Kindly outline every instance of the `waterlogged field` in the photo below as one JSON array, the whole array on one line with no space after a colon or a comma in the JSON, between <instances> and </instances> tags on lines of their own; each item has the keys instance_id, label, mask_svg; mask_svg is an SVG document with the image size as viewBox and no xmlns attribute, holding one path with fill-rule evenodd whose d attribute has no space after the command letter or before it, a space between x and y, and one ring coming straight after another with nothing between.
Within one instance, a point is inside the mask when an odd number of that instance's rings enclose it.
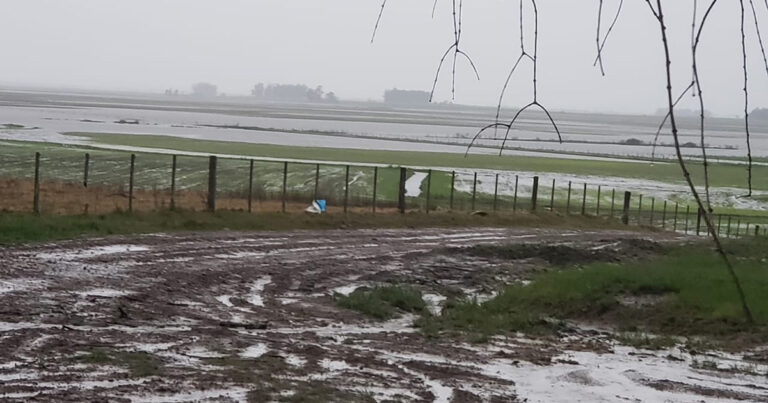
<instances>
[{"instance_id":1,"label":"waterlogged field","mask_svg":"<svg viewBox=\"0 0 768 403\"><path fill-rule=\"evenodd\" d=\"M4 308L0 313L0 398L11 401L43 400L178 401L492 401L611 401L617 399L652 401L764 401L768 367L759 331L743 325L733 291L722 283L727 273L713 269L706 276L692 277L689 271L653 270L662 281L644 285L596 263L654 260L665 249L687 240L668 234L654 234L652 242L637 232L573 230L467 228L463 229L187 233L93 239L0 249L0 300ZM562 311L506 322L502 330L486 311L548 295L549 286L565 281L573 285L574 293L555 293L572 302L551 305ZM768 316L762 296L766 285L756 275L752 260L743 260L737 268L743 273L753 272L747 291L761 326ZM681 318L693 318L675 327L653 309L675 305ZM687 285L717 289L716 299L691 299ZM633 331L616 329L614 316L638 319ZM589 282L577 278L583 271L560 269L570 265L589 266L582 276L610 271ZM601 294L622 281L638 294ZM695 323L711 323L735 337L720 337ZM568 308L583 309L590 325L583 324ZM595 284L593 292L585 292L584 284ZM514 292L522 287L532 287L530 292Z\"/></svg>"},{"instance_id":2,"label":"waterlogged field","mask_svg":"<svg viewBox=\"0 0 768 403\"><path fill-rule=\"evenodd\" d=\"M39 128L37 132L51 141L57 133L81 131L142 134L165 134L191 139L206 139L281 145L405 151L463 152L478 130L494 120L496 109L455 105L425 105L419 108L400 108L373 103L351 103L340 105L314 105L257 103L245 98L202 99L129 94L76 94L23 91L1 91L0 105L12 107L0 109L0 122ZM538 113L524 114L510 133L511 146L528 150L553 152L563 155L575 153L641 157L649 157L653 151L652 144L661 116L629 116L570 113L553 111L566 143L559 144L545 117ZM709 155L745 158L746 152L742 121L730 118L710 118L707 122ZM680 116L681 138L685 155L698 156L698 121ZM764 157L768 154L768 122L752 119L753 154ZM475 152L492 154L501 144L504 132L492 131L479 138ZM674 152L669 132L664 132L656 155L671 157ZM503 109L501 119L510 119L516 109ZM510 155L520 155L520 151L510 151Z\"/></svg>"},{"instance_id":3,"label":"waterlogged field","mask_svg":"<svg viewBox=\"0 0 768 403\"><path fill-rule=\"evenodd\" d=\"M399 179L398 162L408 166L406 188L407 201L410 208L425 208L429 196L431 209L493 210L528 209L531 204L533 177L539 176L538 205L564 211L593 214L618 213L622 205L624 191L632 191L631 209L641 214L652 209L660 213L656 218L661 220L665 202L671 219L675 207L681 214L690 209L695 212L687 186L678 180L677 165L670 163L617 162L580 160L559 160L550 158L473 156L467 159L451 154L362 151L352 153L347 150L296 148L291 147L278 149L251 144L186 140L168 137L97 134L78 134L77 140L89 139L91 145L60 145L48 143L5 141L0 153L0 175L9 178L32 178L34 152L42 152L42 179L78 184L84 181L85 152L90 154L88 183L92 186L127 188L130 168L130 152L107 149L114 147L137 151L135 185L139 189L158 191L167 199L170 190L172 154L178 154L176 189L203 192L207 186L208 154L213 153L229 158L219 158L217 184L220 194L245 200L249 190L250 157L254 159L253 196L255 200L276 200L281 198L285 166L280 157L289 161L286 179L287 199L308 203L313 199L317 187L317 198L329 200L333 207L343 204L346 170L345 162L349 164L349 198L351 205L371 205L376 177L376 200L382 207L396 203ZM746 190L735 185L744 167L732 165L712 165L711 201L718 214L739 214L754 215L768 208L767 167L756 167L754 198L742 197ZM627 177L599 174L609 171ZM394 164L380 163L392 159Z\"/></svg>"}]
</instances>

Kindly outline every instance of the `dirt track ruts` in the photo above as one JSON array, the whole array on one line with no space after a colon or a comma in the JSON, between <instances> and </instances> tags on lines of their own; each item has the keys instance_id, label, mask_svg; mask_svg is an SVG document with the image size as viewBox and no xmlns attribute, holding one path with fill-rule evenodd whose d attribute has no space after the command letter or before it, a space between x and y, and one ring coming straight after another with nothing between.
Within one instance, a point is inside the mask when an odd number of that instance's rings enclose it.
<instances>
[{"instance_id":1,"label":"dirt track ruts","mask_svg":"<svg viewBox=\"0 0 768 403\"><path fill-rule=\"evenodd\" d=\"M511 401L537 390L537 382L523 378L535 368L558 362L566 349L577 351L587 342L613 348L596 333L580 334L578 340L531 340L516 336L495 339L483 346L447 339L429 340L411 326L413 318L408 315L381 323L334 305L333 292L350 292L354 287L386 282L415 284L431 297L440 297L449 287L482 297L491 294L499 285L524 279L534 264L524 260L509 266L487 259L448 253L443 249L487 243L569 244L587 250L607 249L621 240L649 237L638 232L484 228L476 229L364 230L193 233L122 236L13 247L0 250L0 398L7 400L77 401L106 399L112 401L236 401L305 400ZM695 384L699 391L670 392L646 385L670 380L622 377L654 398L678 392L692 398L715 387L717 396L739 399L765 395L765 389ZM597 387L604 382L589 374L574 381ZM656 242L682 239L674 234L652 234Z\"/></svg>"}]
</instances>

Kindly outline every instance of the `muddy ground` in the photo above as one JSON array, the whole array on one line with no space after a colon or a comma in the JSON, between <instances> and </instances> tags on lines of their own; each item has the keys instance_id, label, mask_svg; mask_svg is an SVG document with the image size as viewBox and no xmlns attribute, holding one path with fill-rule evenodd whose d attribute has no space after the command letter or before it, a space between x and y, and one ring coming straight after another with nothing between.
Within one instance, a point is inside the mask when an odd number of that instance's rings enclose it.
<instances>
[{"instance_id":1,"label":"muddy ground","mask_svg":"<svg viewBox=\"0 0 768 403\"><path fill-rule=\"evenodd\" d=\"M428 339L412 326L414 317L406 315L387 321L376 321L336 306L332 295L383 282L414 284L426 294L435 312L446 295L459 291L482 298L490 298L501 284L525 280L550 262L559 263L630 259L653 253L658 243L681 241L675 235L653 234L653 242L634 232L521 229L428 229L420 230L382 230L164 234L84 240L8 248L0 250L0 401L225 401L429 401L452 402L493 401L768 401L765 349L737 355L721 353L697 354L678 348L660 351L638 350L616 344L606 331L576 327L557 336L534 339L519 335L499 336L481 345L451 338ZM485 252L479 244L516 243L533 245L500 257Z\"/></svg>"}]
</instances>

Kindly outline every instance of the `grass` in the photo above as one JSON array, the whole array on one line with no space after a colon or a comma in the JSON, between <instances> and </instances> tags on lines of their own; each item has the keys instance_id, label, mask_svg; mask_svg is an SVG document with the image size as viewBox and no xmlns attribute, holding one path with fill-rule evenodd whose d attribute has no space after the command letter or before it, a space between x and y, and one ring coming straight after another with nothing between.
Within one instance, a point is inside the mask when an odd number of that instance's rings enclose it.
<instances>
[{"instance_id":1,"label":"grass","mask_svg":"<svg viewBox=\"0 0 768 403\"><path fill-rule=\"evenodd\" d=\"M675 163L659 163L655 164L628 162L520 156L502 158L491 155L469 155L466 159L463 155L450 153L355 150L314 147L302 147L204 140L192 140L173 136L94 133L68 133L86 138L96 143L110 145L171 149L182 151L241 155L261 157L375 163L390 165L468 168L559 173L604 176L608 171L613 176L637 179L649 179L673 183L683 183L679 166ZM710 163L710 185L714 187L746 187L746 168L742 166ZM754 166L754 189L768 190L768 166ZM703 165L697 162L689 162L694 181L701 182L703 175Z\"/></svg>"},{"instance_id":2,"label":"grass","mask_svg":"<svg viewBox=\"0 0 768 403\"><path fill-rule=\"evenodd\" d=\"M179 210L160 210L148 212L120 212L98 215L37 215L26 213L0 212L0 245L68 239L86 236L101 236L117 234L133 234L180 231L235 230L272 230L317 229L464 227L499 227L503 226L573 228L619 228L641 230L634 227L623 227L618 221L575 216L562 217L544 212L534 214L526 213L493 215L485 217L456 212L448 212L427 214L417 213L397 214L393 213L371 214L362 213L310 215L303 213L265 213L251 214L240 211L218 211L214 213Z\"/></svg>"},{"instance_id":3,"label":"grass","mask_svg":"<svg viewBox=\"0 0 768 403\"><path fill-rule=\"evenodd\" d=\"M756 321L754 325L748 324L743 316L736 290L719 257L705 245L697 244L676 247L661 256L649 260L625 264L592 263L579 268L544 272L536 276L529 285L507 285L497 297L483 303L466 300L455 300L446 305L441 316L420 319L419 324L432 332L460 331L483 336L519 331L534 332L551 331L559 326L559 321L568 319L608 323L625 332L650 332L662 335L691 336L703 336L726 339L740 333L753 342L764 342L768 334L765 330L768 323L768 300L762 297L768 294L768 250L765 239L731 242L729 247L736 270L740 278ZM622 296L659 296L655 303L634 305L621 303Z\"/></svg>"},{"instance_id":4,"label":"grass","mask_svg":"<svg viewBox=\"0 0 768 403\"><path fill-rule=\"evenodd\" d=\"M371 289L357 289L347 296L341 295L336 295L336 301L338 305L344 308L351 309L372 317L379 319L389 319L396 316L397 312L401 311L413 313L424 313L428 312L420 291L414 287L403 285L384 285L382 286L377 286Z\"/></svg>"},{"instance_id":5,"label":"grass","mask_svg":"<svg viewBox=\"0 0 768 403\"><path fill-rule=\"evenodd\" d=\"M99 348L91 350L85 354L77 357L77 360L84 363L123 366L128 368L132 376L137 377L147 377L157 375L162 372L162 365L158 359L148 353L142 352L128 352Z\"/></svg>"}]
</instances>

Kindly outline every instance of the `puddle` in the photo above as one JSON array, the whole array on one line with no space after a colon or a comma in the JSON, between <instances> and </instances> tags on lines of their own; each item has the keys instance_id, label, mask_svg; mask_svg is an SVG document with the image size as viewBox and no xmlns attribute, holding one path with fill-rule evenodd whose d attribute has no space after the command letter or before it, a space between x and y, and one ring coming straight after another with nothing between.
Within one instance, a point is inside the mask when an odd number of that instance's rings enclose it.
<instances>
[{"instance_id":1,"label":"puddle","mask_svg":"<svg viewBox=\"0 0 768 403\"><path fill-rule=\"evenodd\" d=\"M45 260L68 261L74 261L97 257L100 256L136 252L148 251L149 247L138 245L107 245L109 246L94 247L94 248L69 251L47 252L37 254L37 258Z\"/></svg>"},{"instance_id":2,"label":"puddle","mask_svg":"<svg viewBox=\"0 0 768 403\"><path fill-rule=\"evenodd\" d=\"M83 297L96 297L111 298L123 296L133 294L133 292L129 292L105 288L99 288L97 289L92 289L92 290L76 292L79 295Z\"/></svg>"},{"instance_id":3,"label":"puddle","mask_svg":"<svg viewBox=\"0 0 768 403\"><path fill-rule=\"evenodd\" d=\"M238 355L243 358L255 359L260 357L264 355L269 349L267 345L262 343L257 344L247 348Z\"/></svg>"},{"instance_id":4,"label":"puddle","mask_svg":"<svg viewBox=\"0 0 768 403\"><path fill-rule=\"evenodd\" d=\"M272 282L271 276L266 276L253 283L251 287L251 293L247 301L251 304L257 306L264 307L264 302L262 294L266 286Z\"/></svg>"}]
</instances>

